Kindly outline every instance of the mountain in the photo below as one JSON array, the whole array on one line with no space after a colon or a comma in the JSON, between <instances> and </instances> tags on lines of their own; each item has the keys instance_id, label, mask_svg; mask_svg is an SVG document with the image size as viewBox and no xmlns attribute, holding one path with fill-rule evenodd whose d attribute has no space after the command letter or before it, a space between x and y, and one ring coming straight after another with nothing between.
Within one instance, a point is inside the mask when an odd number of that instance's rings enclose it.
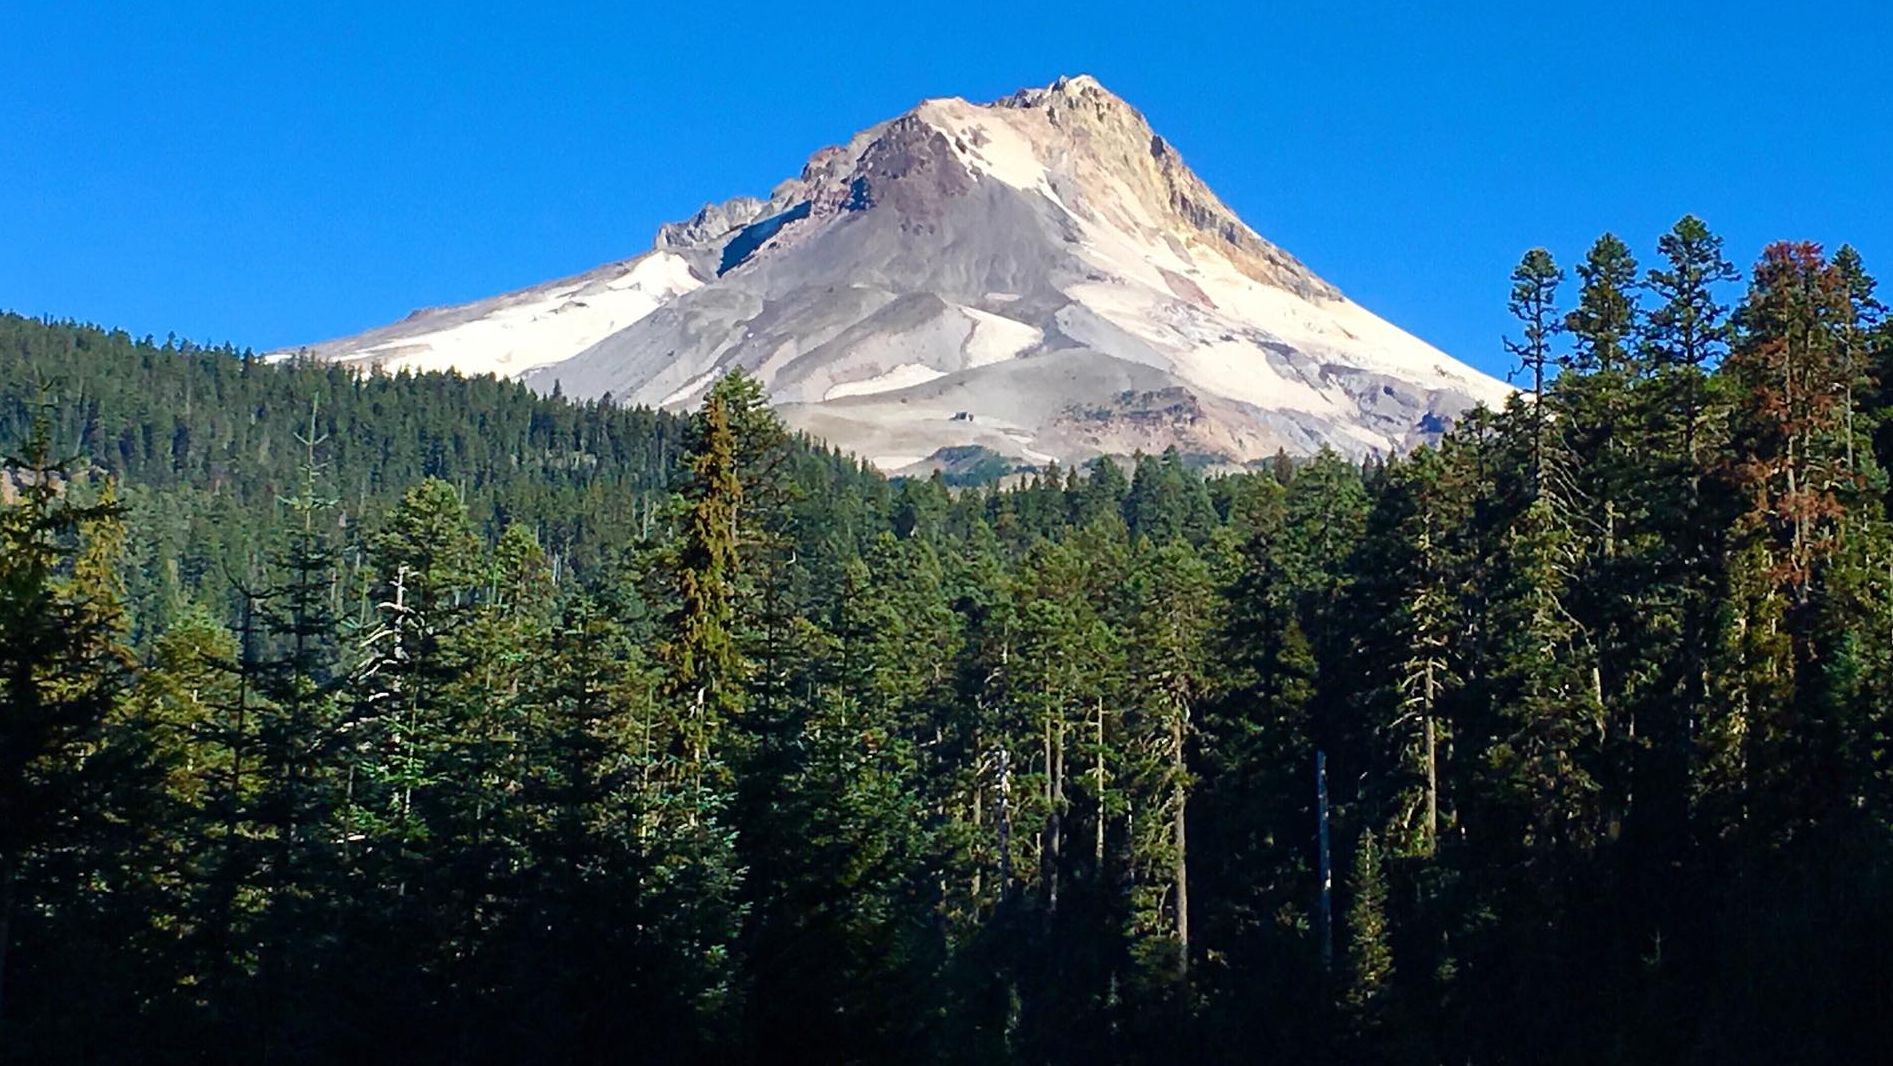
<instances>
[{"instance_id":1,"label":"mountain","mask_svg":"<svg viewBox=\"0 0 1893 1066\"><path fill-rule=\"evenodd\" d=\"M894 471L919 471L960 456L993 454L1028 464L1178 447L1186 453L1233 463L1330 446L1350 456L1397 451L1434 437L1468 406L1501 403L1510 389L1371 314L1241 222L1131 106L1085 75L985 104L937 98L816 154L766 199L738 197L661 228L649 253L587 273L462 306L418 311L400 323L304 349L315 357L376 366L516 375L537 389L665 407L690 406L714 379L738 366L758 376L788 422Z\"/></svg>"}]
</instances>

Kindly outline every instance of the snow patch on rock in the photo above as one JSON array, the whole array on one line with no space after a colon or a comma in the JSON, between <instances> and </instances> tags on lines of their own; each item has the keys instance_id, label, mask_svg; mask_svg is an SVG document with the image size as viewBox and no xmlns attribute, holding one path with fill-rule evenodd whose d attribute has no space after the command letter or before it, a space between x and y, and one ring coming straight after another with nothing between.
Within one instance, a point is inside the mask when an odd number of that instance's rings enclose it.
<instances>
[{"instance_id":1,"label":"snow patch on rock","mask_svg":"<svg viewBox=\"0 0 1893 1066\"><path fill-rule=\"evenodd\" d=\"M919 363L909 363L899 365L882 374L870 378L835 385L826 390L823 400L831 400L846 396L866 395L897 390L925 383L945 376L941 371Z\"/></svg>"},{"instance_id":2,"label":"snow patch on rock","mask_svg":"<svg viewBox=\"0 0 1893 1066\"><path fill-rule=\"evenodd\" d=\"M629 327L679 295L702 286L683 257L660 250L623 264L485 301L420 312L368 342L351 346L333 358L366 364L389 372L454 370L469 376L488 374L512 378L535 368L560 362Z\"/></svg>"}]
</instances>

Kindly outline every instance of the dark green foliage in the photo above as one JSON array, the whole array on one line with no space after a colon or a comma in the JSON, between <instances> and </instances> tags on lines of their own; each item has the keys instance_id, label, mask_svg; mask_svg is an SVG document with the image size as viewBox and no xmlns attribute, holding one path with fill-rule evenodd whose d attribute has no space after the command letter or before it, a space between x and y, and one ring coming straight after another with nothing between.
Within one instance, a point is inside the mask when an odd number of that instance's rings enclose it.
<instances>
[{"instance_id":1,"label":"dark green foliage","mask_svg":"<svg viewBox=\"0 0 1893 1066\"><path fill-rule=\"evenodd\" d=\"M1566 277L1547 250L1536 247L1527 253L1513 272L1509 309L1520 324L1521 337L1505 339L1505 347L1520 363L1515 372L1523 375L1532 398L1542 398L1561 360L1554 350L1554 338L1563 332L1565 324L1556 306L1558 288ZM1546 466L1550 458L1548 406L1534 401L1528 406L1529 448L1528 483L1533 494L1539 493L1546 478Z\"/></svg>"},{"instance_id":2,"label":"dark green foliage","mask_svg":"<svg viewBox=\"0 0 1893 1066\"><path fill-rule=\"evenodd\" d=\"M1179 453L1026 472L1007 487L897 481L786 434L750 378L725 378L690 419L565 402L489 380L357 374L0 318L0 438L19 456L0 481L0 975L0 1058L26 1062L172 1061L1473 1062L1872 1061L1885 1045L1893 864L1893 535L1887 519L1888 329L1859 255L1788 244L1767 249L1734 316L1718 238L1688 217L1663 238L1641 290L1630 249L1606 235L1581 262L1575 307L1561 312L1551 254L1530 252L1512 280L1535 397L1468 413L1437 449L1359 462L1331 453L1207 478ZM1324 809L1336 876L1323 886L1317 844ZM32 383L54 377L61 403L40 407Z\"/></svg>"},{"instance_id":3,"label":"dark green foliage","mask_svg":"<svg viewBox=\"0 0 1893 1066\"><path fill-rule=\"evenodd\" d=\"M1364 831L1356 846L1349 888L1352 897L1347 916L1348 944L1344 998L1359 1027L1370 1032L1379 1027L1387 1011L1386 998L1394 973L1387 918L1388 890L1380 845L1372 829Z\"/></svg>"},{"instance_id":4,"label":"dark green foliage","mask_svg":"<svg viewBox=\"0 0 1893 1066\"><path fill-rule=\"evenodd\" d=\"M109 912L88 903L88 888L126 873L104 848L121 837L113 817L123 818L122 794L138 786L138 765L125 766L120 749L139 746L137 732L113 728L114 711L131 683L131 663L122 643L124 617L118 575L124 532L109 482L97 502L79 502L71 480L75 464L54 454L50 420L41 415L0 469L0 489L17 498L0 512L0 1017L29 1018L50 1007L53 991L72 958L89 954L89 937L112 936ZM48 1054L62 1035L57 1025L24 1035L24 1045ZM70 930L46 921L52 901L72 910ZM62 949L62 933L73 939Z\"/></svg>"}]
</instances>

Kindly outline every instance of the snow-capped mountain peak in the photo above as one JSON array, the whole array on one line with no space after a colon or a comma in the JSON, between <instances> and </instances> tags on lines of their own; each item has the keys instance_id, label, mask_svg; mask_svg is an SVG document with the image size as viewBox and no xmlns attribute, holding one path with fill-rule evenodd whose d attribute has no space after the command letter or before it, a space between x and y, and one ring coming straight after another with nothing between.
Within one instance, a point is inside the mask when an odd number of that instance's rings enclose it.
<instances>
[{"instance_id":1,"label":"snow-capped mountain peak","mask_svg":"<svg viewBox=\"0 0 1893 1066\"><path fill-rule=\"evenodd\" d=\"M759 377L790 421L891 469L920 469L975 447L1033 463L1170 447L1234 462L1331 445L1349 454L1395 451L1432 436L1465 406L1502 401L1509 389L1368 313L1245 224L1191 170L1136 109L1083 74L985 104L937 97L813 156L766 198L736 197L659 228L652 252L636 259L487 301L419 314L401 323L313 348L314 355L383 365L522 375L534 386L663 406L688 406L721 374L739 366Z\"/></svg>"}]
</instances>

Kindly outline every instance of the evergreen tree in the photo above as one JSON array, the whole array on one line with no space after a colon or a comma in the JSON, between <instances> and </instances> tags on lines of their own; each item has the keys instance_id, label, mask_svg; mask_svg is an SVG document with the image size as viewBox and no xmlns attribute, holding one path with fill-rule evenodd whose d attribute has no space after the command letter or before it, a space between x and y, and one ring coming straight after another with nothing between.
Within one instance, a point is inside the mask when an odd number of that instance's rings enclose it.
<instances>
[{"instance_id":1,"label":"evergreen tree","mask_svg":"<svg viewBox=\"0 0 1893 1066\"><path fill-rule=\"evenodd\" d=\"M1216 689L1209 651L1218 620L1214 584L1208 568L1187 546L1171 545L1149 551L1132 577L1131 646L1139 712L1136 749L1140 773L1139 797L1134 801L1139 829L1132 839L1136 899L1131 926L1141 954L1167 961L1179 978L1187 978L1192 954L1189 885L1189 800L1193 787L1195 715Z\"/></svg>"},{"instance_id":2,"label":"evergreen tree","mask_svg":"<svg viewBox=\"0 0 1893 1066\"><path fill-rule=\"evenodd\" d=\"M1513 272L1509 309L1522 325L1521 339L1506 338L1504 348L1519 360L1519 370L1529 379L1531 401L1527 417L1529 449L1528 484L1533 495L1541 493L1550 456L1550 422L1544 400L1559 359L1553 350L1553 340L1565 327L1557 305L1557 291L1565 277L1549 252L1541 247L1529 250Z\"/></svg>"},{"instance_id":3,"label":"evergreen tree","mask_svg":"<svg viewBox=\"0 0 1893 1066\"><path fill-rule=\"evenodd\" d=\"M1648 271L1645 284L1658 303L1650 312L1642 352L1652 369L1666 414L1657 431L1671 444L1668 450L1691 467L1698 466L1708 408L1707 373L1726 352L1731 333L1726 306L1719 302L1717 287L1740 277L1733 265L1722 256L1723 243L1699 218L1686 214L1657 244L1665 265Z\"/></svg>"},{"instance_id":4,"label":"evergreen tree","mask_svg":"<svg viewBox=\"0 0 1893 1066\"><path fill-rule=\"evenodd\" d=\"M1651 471L1644 456L1649 429L1638 411L1640 314L1633 294L1638 281L1636 261L1622 241L1607 233L1598 240L1577 272L1582 282L1578 305L1566 319L1575 346L1550 400L1562 430L1562 450L1570 459L1570 520L1577 539L1569 608L1594 658L1593 696L1605 712L1605 745L1612 750L1599 782L1605 833L1614 839L1619 836L1634 789L1631 770L1637 739L1637 704L1658 664L1637 654L1649 637L1637 631L1651 613L1644 593L1654 577L1644 486Z\"/></svg>"},{"instance_id":5,"label":"evergreen tree","mask_svg":"<svg viewBox=\"0 0 1893 1066\"><path fill-rule=\"evenodd\" d=\"M58 878L80 874L49 860L71 847L73 834L101 812L88 770L104 745L114 709L129 682L129 664L122 645L123 617L114 569L124 534L109 489L96 504L75 499L75 462L54 456L50 419L42 415L20 453L5 460L3 483L18 498L0 510L0 1029L32 1016L6 997L9 970L18 967L9 950L21 932L14 924L25 902L60 888Z\"/></svg>"},{"instance_id":6,"label":"evergreen tree","mask_svg":"<svg viewBox=\"0 0 1893 1066\"><path fill-rule=\"evenodd\" d=\"M449 777L446 749L473 709L466 703L467 627L473 613L479 551L465 508L451 484L431 478L410 491L369 545L376 578L377 625L362 640L364 660L356 714L366 741L359 753L365 778L355 796L353 812L372 834L386 835L396 888L404 886L409 874L401 868L418 860L427 841L442 833L454 840L459 782Z\"/></svg>"},{"instance_id":7,"label":"evergreen tree","mask_svg":"<svg viewBox=\"0 0 1893 1066\"><path fill-rule=\"evenodd\" d=\"M1625 824L1639 910L1649 917L1635 935L1639 955L1665 942L1672 956L1689 951L1679 936L1691 917L1678 904L1673 880L1704 804L1699 801L1714 766L1730 763L1733 725L1710 692L1718 668L1710 650L1732 636L1719 630L1719 587L1734 579L1723 534L1730 520L1727 498L1713 487L1713 457L1725 446L1725 420L1711 374L1726 353L1732 330L1719 289L1738 275L1722 254L1722 241L1696 216L1686 216L1657 242L1662 264L1646 272L1645 290L1654 298L1639 347L1646 373L1637 385L1640 463L1636 498L1645 537L1644 593L1637 638L1650 678L1634 705L1639 742L1632 764L1632 800Z\"/></svg>"},{"instance_id":8,"label":"evergreen tree","mask_svg":"<svg viewBox=\"0 0 1893 1066\"><path fill-rule=\"evenodd\" d=\"M1429 448L1391 466L1382 492L1377 496L1359 554L1361 578L1349 597L1348 612L1366 620L1353 645L1364 668L1359 697L1374 741L1373 766L1391 794L1376 799L1385 805L1385 847L1393 856L1436 856L1443 828L1451 822L1453 806L1445 766L1452 747L1453 725L1448 716L1452 694L1460 683L1455 635L1464 631L1451 539L1455 530L1470 522L1452 491L1445 457Z\"/></svg>"},{"instance_id":9,"label":"evergreen tree","mask_svg":"<svg viewBox=\"0 0 1893 1066\"><path fill-rule=\"evenodd\" d=\"M1363 832L1355 848L1349 887L1347 972L1343 996L1358 1028L1369 1033L1383 1025L1394 966L1389 940L1388 917L1388 890L1379 842L1371 828Z\"/></svg>"},{"instance_id":10,"label":"evergreen tree","mask_svg":"<svg viewBox=\"0 0 1893 1066\"><path fill-rule=\"evenodd\" d=\"M1818 819L1835 797L1812 781L1838 771L1846 726L1835 712L1810 704L1836 649L1825 647L1819 619L1834 588L1835 570L1845 565L1851 512L1873 513L1860 462L1849 404L1853 375L1846 342L1854 317L1847 277L1810 244L1775 244L1765 250L1740 315L1742 335L1727 368L1742 397L1734 417L1734 480L1748 507L1737 523L1735 535L1752 548L1763 571L1743 609L1757 616L1748 623L1782 627L1773 662L1746 664L1783 678L1793 698L1756 705L1742 730L1751 749L1743 761L1761 778L1778 814L1791 820Z\"/></svg>"},{"instance_id":11,"label":"evergreen tree","mask_svg":"<svg viewBox=\"0 0 1893 1066\"><path fill-rule=\"evenodd\" d=\"M1563 862L1595 843L1595 780L1602 708L1598 705L1582 636L1563 603L1568 593L1562 569L1570 538L1553 516L1549 501L1533 501L1505 536L1495 571L1499 582L1491 602L1490 659L1485 671L1492 740L1483 754L1488 766L1483 809L1468 822L1498 854L1521 862L1534 855Z\"/></svg>"}]
</instances>

